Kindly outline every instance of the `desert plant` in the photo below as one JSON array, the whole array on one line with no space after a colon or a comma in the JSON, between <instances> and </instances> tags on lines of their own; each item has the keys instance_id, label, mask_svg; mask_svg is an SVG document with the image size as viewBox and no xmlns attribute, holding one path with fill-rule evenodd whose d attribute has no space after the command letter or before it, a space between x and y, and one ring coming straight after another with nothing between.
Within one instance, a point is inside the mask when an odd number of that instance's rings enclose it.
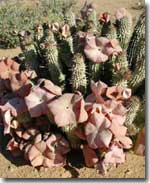
<instances>
[{"instance_id":1,"label":"desert plant","mask_svg":"<svg viewBox=\"0 0 150 183\"><path fill-rule=\"evenodd\" d=\"M130 36L132 41L134 36L132 36L128 26L128 17L124 16L120 23L116 26L116 21L109 20L101 24L102 19L98 21L93 4L86 4L81 11L81 17L77 19L72 25L68 21L73 18L72 14L63 14L65 20L61 23L55 22L51 22L38 25L34 31L34 39L30 39L30 34L25 33L20 41L24 59L20 60L20 64L25 63L25 69L20 71L21 66L12 60L5 59L0 62L0 82L2 93L0 103L1 114L4 126L4 134L11 134L16 137L15 133L21 125L25 125L27 129L34 128L33 133L29 135L29 145L26 149L22 148L20 141L11 140L8 146L11 151L12 144L16 144L16 149L21 151L33 166L53 167L55 158L60 161L58 166L64 164L64 157L66 153L60 154L60 149L67 150L64 152L69 152L68 142L71 148L81 148L84 156L86 165L90 167L96 167L104 172L108 164L119 164L125 161L124 149L130 149L133 145L127 130L131 124L137 125L134 121L140 109L142 97L145 91L138 93L141 83L144 79L144 47L145 33L140 31L138 33L142 40L138 41L141 45L136 55L136 59L129 62L128 57L128 52L130 44ZM32 140L37 135L43 134L48 131L40 126L42 120L49 124L48 133L52 131L53 135L48 141L49 134L45 140L42 136L38 141L30 143L30 136ZM27 121L20 125L21 118L16 122L17 117L25 113L30 115L29 123ZM57 140L56 131L65 137L67 142L64 140L59 144ZM143 25L143 21L139 21L133 32L134 35L137 29ZM43 70L46 76L41 79L42 74L37 70L41 70L41 66L45 66ZM127 10L118 9L116 18L121 14ZM17 138L26 138L21 128L21 135L17 134ZM57 142L55 147L51 147L52 141ZM42 143L45 148L38 149ZM131 84L136 77L136 84ZM10 98L5 94L9 92ZM33 127L31 122L37 124ZM37 75L32 75L35 70ZM132 69L134 65L136 65L136 69ZM23 148L27 145L23 142ZM83 24L79 24L79 19ZM137 75L141 71L142 75ZM49 150L46 150L47 145ZM32 50L32 57L30 54ZM33 147L34 151L31 151ZM109 23L106 27L107 22Z\"/></svg>"}]
</instances>

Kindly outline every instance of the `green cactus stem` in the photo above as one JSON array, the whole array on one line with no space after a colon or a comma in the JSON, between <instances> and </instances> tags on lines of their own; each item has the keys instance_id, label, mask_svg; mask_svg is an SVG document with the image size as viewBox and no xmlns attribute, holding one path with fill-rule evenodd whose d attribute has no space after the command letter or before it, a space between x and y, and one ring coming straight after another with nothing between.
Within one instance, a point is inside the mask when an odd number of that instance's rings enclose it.
<instances>
[{"instance_id":1,"label":"green cactus stem","mask_svg":"<svg viewBox=\"0 0 150 183\"><path fill-rule=\"evenodd\" d=\"M138 48L141 43L142 40L142 42L145 41L145 12L143 12L139 18L139 19L135 27L130 41L129 44L127 51L127 54L130 67L133 69L135 68L135 64L137 59L137 55L139 51L139 49Z\"/></svg>"},{"instance_id":2,"label":"green cactus stem","mask_svg":"<svg viewBox=\"0 0 150 183\"><path fill-rule=\"evenodd\" d=\"M89 83L91 83L91 80L94 80L95 82L99 80L100 78L100 74L102 67L103 64L93 64L90 60L88 66L89 79Z\"/></svg>"},{"instance_id":3,"label":"green cactus stem","mask_svg":"<svg viewBox=\"0 0 150 183\"><path fill-rule=\"evenodd\" d=\"M124 15L124 17L120 19L117 19L115 24L116 24L117 31L117 35L120 42L120 44L123 49L127 49L129 41L130 41L130 39L132 32L132 17L129 12L126 11L126 15Z\"/></svg>"},{"instance_id":4,"label":"green cactus stem","mask_svg":"<svg viewBox=\"0 0 150 183\"><path fill-rule=\"evenodd\" d=\"M71 65L71 60L73 56L74 50L73 39L71 35L71 33L68 37L64 38L62 38L61 42L60 40L59 48L61 56L62 62L69 68Z\"/></svg>"},{"instance_id":5,"label":"green cactus stem","mask_svg":"<svg viewBox=\"0 0 150 183\"><path fill-rule=\"evenodd\" d=\"M44 31L42 25L36 25L34 28L34 39L35 47L39 56L41 57L39 58L42 58L41 47L40 49L40 44L44 35Z\"/></svg>"},{"instance_id":6,"label":"green cactus stem","mask_svg":"<svg viewBox=\"0 0 150 183\"><path fill-rule=\"evenodd\" d=\"M123 52L119 55L116 58L112 64L112 84L114 85L118 85L126 88L127 86L128 88L128 80L129 80L131 76L130 76L131 74L129 73L131 73L128 67L127 55L125 51Z\"/></svg>"},{"instance_id":7,"label":"green cactus stem","mask_svg":"<svg viewBox=\"0 0 150 183\"><path fill-rule=\"evenodd\" d=\"M87 88L87 84L86 71L85 60L82 54L80 53L76 53L74 56L71 69L72 74L71 75L71 79L70 83L72 87L72 91L74 92L75 91L82 91L80 92L85 93Z\"/></svg>"},{"instance_id":8,"label":"green cactus stem","mask_svg":"<svg viewBox=\"0 0 150 183\"><path fill-rule=\"evenodd\" d=\"M98 26L97 16L96 9L95 11L94 5L90 4L92 5L88 4L90 5L86 5L88 6L86 7L91 6L90 10L91 8L91 10L87 15L87 17L85 19L85 28L87 32L90 32L97 33L97 24Z\"/></svg>"},{"instance_id":9,"label":"green cactus stem","mask_svg":"<svg viewBox=\"0 0 150 183\"><path fill-rule=\"evenodd\" d=\"M37 72L37 74L39 70L38 55L37 51L35 47L34 42L30 34L31 33L25 32L24 31L22 36L20 33L20 46L22 50L24 59L23 62L24 66L25 64L26 69L31 70L33 70Z\"/></svg>"},{"instance_id":10,"label":"green cactus stem","mask_svg":"<svg viewBox=\"0 0 150 183\"><path fill-rule=\"evenodd\" d=\"M80 141L79 137L77 137L74 133L75 128L76 130L77 124L69 124L69 125L62 127L62 131L65 132L66 135L69 141L72 148L75 149L79 149L81 144L81 139Z\"/></svg>"},{"instance_id":11,"label":"green cactus stem","mask_svg":"<svg viewBox=\"0 0 150 183\"><path fill-rule=\"evenodd\" d=\"M131 125L134 121L137 115L140 108L141 103L139 98L134 96L132 97L131 97L129 101L128 101L126 106L127 110L125 124L126 126Z\"/></svg>"},{"instance_id":12,"label":"green cactus stem","mask_svg":"<svg viewBox=\"0 0 150 183\"><path fill-rule=\"evenodd\" d=\"M117 33L116 26L110 21L108 22L103 22L102 28L101 31L101 35L102 37L106 37L110 39L117 39Z\"/></svg>"},{"instance_id":13,"label":"green cactus stem","mask_svg":"<svg viewBox=\"0 0 150 183\"><path fill-rule=\"evenodd\" d=\"M141 40L141 42L140 42L138 47L137 48L137 52L136 59L135 68L133 72L132 77L129 83L129 85L134 91L138 88L145 78L145 40Z\"/></svg>"},{"instance_id":14,"label":"green cactus stem","mask_svg":"<svg viewBox=\"0 0 150 183\"><path fill-rule=\"evenodd\" d=\"M64 19L66 24L67 24L71 27L75 27L76 25L76 20L75 15L72 9L73 8L69 8L68 12L67 9L64 14Z\"/></svg>"},{"instance_id":15,"label":"green cactus stem","mask_svg":"<svg viewBox=\"0 0 150 183\"><path fill-rule=\"evenodd\" d=\"M41 43L41 47L43 50L43 56L47 65L48 68L51 81L55 83L57 85L62 87L62 89L64 89L65 81L65 76L62 71L62 65L59 59L58 48L57 49L57 44L55 40L54 35L50 28L48 27L47 29L47 26L44 32L44 37L42 45Z\"/></svg>"}]
</instances>

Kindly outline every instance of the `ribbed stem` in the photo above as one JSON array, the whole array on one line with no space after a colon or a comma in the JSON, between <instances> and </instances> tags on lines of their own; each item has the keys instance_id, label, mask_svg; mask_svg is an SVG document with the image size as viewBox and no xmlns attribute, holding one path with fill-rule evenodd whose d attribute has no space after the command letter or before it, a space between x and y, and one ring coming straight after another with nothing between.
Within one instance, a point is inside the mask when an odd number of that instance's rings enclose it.
<instances>
[{"instance_id":1,"label":"ribbed stem","mask_svg":"<svg viewBox=\"0 0 150 183\"><path fill-rule=\"evenodd\" d=\"M37 72L38 74L39 67L38 58L38 54L33 41L30 35L26 35L21 38L23 39L20 39L20 45L23 52L24 60L24 64L27 70L33 70Z\"/></svg>"},{"instance_id":2,"label":"ribbed stem","mask_svg":"<svg viewBox=\"0 0 150 183\"><path fill-rule=\"evenodd\" d=\"M130 67L134 69L135 67L136 60L138 52L139 51L138 48L141 43L142 42L140 41L145 39L145 12L143 12L140 17L135 27L130 41L129 44L127 51L127 54Z\"/></svg>"},{"instance_id":3,"label":"ribbed stem","mask_svg":"<svg viewBox=\"0 0 150 183\"><path fill-rule=\"evenodd\" d=\"M45 60L49 71L50 77L50 78L56 85L61 86L64 90L65 80L65 76L62 71L62 66L60 61L59 58L58 50L56 41L55 40L54 36L51 30L46 30L45 33L45 37L43 41L44 47L43 49L44 57Z\"/></svg>"},{"instance_id":4,"label":"ribbed stem","mask_svg":"<svg viewBox=\"0 0 150 183\"><path fill-rule=\"evenodd\" d=\"M71 74L71 79L70 83L71 82L72 89L73 93L75 91L82 91L80 92L85 93L87 88L87 84L86 71L85 61L83 55L80 53L76 53L74 56L71 69L72 75Z\"/></svg>"},{"instance_id":5,"label":"ribbed stem","mask_svg":"<svg viewBox=\"0 0 150 183\"><path fill-rule=\"evenodd\" d=\"M75 149L79 149L81 144L81 140L74 134L74 130L76 129L76 124L70 124L64 127L62 127L62 131L66 133L64 134L66 134L72 148Z\"/></svg>"},{"instance_id":6,"label":"ribbed stem","mask_svg":"<svg viewBox=\"0 0 150 183\"><path fill-rule=\"evenodd\" d=\"M127 49L129 41L130 41L130 39L132 32L132 16L127 12L125 16L121 19L120 20L116 20L117 34L118 38L120 42L120 44L123 49Z\"/></svg>"},{"instance_id":7,"label":"ribbed stem","mask_svg":"<svg viewBox=\"0 0 150 183\"><path fill-rule=\"evenodd\" d=\"M131 77L128 75L130 75L128 65L127 57L126 52L121 53L118 57L117 56L113 63L112 74L112 81L113 85L118 85L126 88L128 86L128 82L129 78L127 77Z\"/></svg>"},{"instance_id":8,"label":"ribbed stem","mask_svg":"<svg viewBox=\"0 0 150 183\"><path fill-rule=\"evenodd\" d=\"M137 115L140 108L140 99L137 97L134 96L132 97L131 98L128 102L127 107L126 105L127 111L125 125L127 125L127 126L132 124L134 121L136 117L136 115Z\"/></svg>"}]
</instances>

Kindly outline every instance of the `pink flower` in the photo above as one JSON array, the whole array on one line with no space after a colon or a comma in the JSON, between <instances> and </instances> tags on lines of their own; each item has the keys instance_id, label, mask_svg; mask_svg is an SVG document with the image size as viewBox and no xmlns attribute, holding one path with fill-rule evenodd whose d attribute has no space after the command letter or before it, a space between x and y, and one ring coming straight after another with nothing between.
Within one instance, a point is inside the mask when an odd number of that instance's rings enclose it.
<instances>
[{"instance_id":1,"label":"pink flower","mask_svg":"<svg viewBox=\"0 0 150 183\"><path fill-rule=\"evenodd\" d=\"M94 148L92 149L101 148L107 147L108 148L112 138L112 134L109 129L111 123L110 122L105 116L101 113L94 112L91 116L89 120L85 126L85 133L88 143L89 147Z\"/></svg>"},{"instance_id":2,"label":"pink flower","mask_svg":"<svg viewBox=\"0 0 150 183\"><path fill-rule=\"evenodd\" d=\"M96 162L97 164L99 160L94 150L92 149L87 145L82 145L81 148L83 152L85 163L87 167L94 167L95 164L96 166Z\"/></svg>"},{"instance_id":3,"label":"pink flower","mask_svg":"<svg viewBox=\"0 0 150 183\"><path fill-rule=\"evenodd\" d=\"M84 52L87 58L91 61L95 63L100 63L104 62L108 60L108 56L103 53L102 52L100 47L96 45L96 37L91 34L88 33L85 38L85 43Z\"/></svg>"},{"instance_id":4,"label":"pink flower","mask_svg":"<svg viewBox=\"0 0 150 183\"><path fill-rule=\"evenodd\" d=\"M27 109L24 99L18 97L14 97L16 98L13 98L9 100L8 101L5 105L1 106L0 107L0 108L2 112L10 110L12 116L16 117L27 111Z\"/></svg>"},{"instance_id":5,"label":"pink flower","mask_svg":"<svg viewBox=\"0 0 150 183\"><path fill-rule=\"evenodd\" d=\"M0 62L0 79L5 79L3 80L8 79L9 79L10 75L13 74L14 74L19 72L19 64L17 63L13 60L11 59L7 58L1 61Z\"/></svg>"},{"instance_id":6,"label":"pink flower","mask_svg":"<svg viewBox=\"0 0 150 183\"><path fill-rule=\"evenodd\" d=\"M14 116L15 117L16 117L27 111L27 108L23 99L19 98L15 97L17 98L15 98L8 100L8 101L5 105L1 106L0 107L2 117L4 126L4 134L6 134L10 133L11 122Z\"/></svg>"},{"instance_id":7,"label":"pink flower","mask_svg":"<svg viewBox=\"0 0 150 183\"><path fill-rule=\"evenodd\" d=\"M25 97L25 101L28 109L31 116L32 117L38 117L44 114L47 114L48 112L47 103L55 97L61 95L61 90L58 86L54 85L51 81L47 80L40 80L39 83L39 85L35 86L31 89L31 91L28 96Z\"/></svg>"},{"instance_id":8,"label":"pink flower","mask_svg":"<svg viewBox=\"0 0 150 183\"><path fill-rule=\"evenodd\" d=\"M110 20L110 14L107 12L103 12L105 13L101 13L99 16L98 20L101 22L108 23Z\"/></svg>"},{"instance_id":9,"label":"pink flower","mask_svg":"<svg viewBox=\"0 0 150 183\"><path fill-rule=\"evenodd\" d=\"M61 33L64 38L67 38L70 34L70 28L68 24L66 24L61 28L62 32L63 33Z\"/></svg>"},{"instance_id":10,"label":"pink flower","mask_svg":"<svg viewBox=\"0 0 150 183\"><path fill-rule=\"evenodd\" d=\"M124 88L120 86L111 86L113 87L108 87L106 92L106 96L111 99L117 100L121 100L128 99L131 97L131 89L127 88Z\"/></svg>"},{"instance_id":11,"label":"pink flower","mask_svg":"<svg viewBox=\"0 0 150 183\"><path fill-rule=\"evenodd\" d=\"M110 147L109 151L105 154L105 157L103 161L103 164L107 166L107 165L111 164L115 165L120 164L125 162L125 155L122 148L121 148L116 144L112 144Z\"/></svg>"},{"instance_id":12,"label":"pink flower","mask_svg":"<svg viewBox=\"0 0 150 183\"><path fill-rule=\"evenodd\" d=\"M57 134L56 135L52 134L46 141L46 143L49 149L53 152L59 153L63 155L69 152L70 150L69 144L61 135Z\"/></svg>"},{"instance_id":13,"label":"pink flower","mask_svg":"<svg viewBox=\"0 0 150 183\"><path fill-rule=\"evenodd\" d=\"M26 147L25 152L26 157L30 160L32 166L36 167L40 166L49 167L53 167L62 166L65 162L65 156L69 151L70 150L68 142L60 135L56 135L52 134L46 141L40 141L34 144L35 145L30 145Z\"/></svg>"},{"instance_id":14,"label":"pink flower","mask_svg":"<svg viewBox=\"0 0 150 183\"><path fill-rule=\"evenodd\" d=\"M23 73L17 73L11 76L10 79L10 87L11 91L15 93L19 96L23 97L29 94L30 90L32 86L31 82L29 81L25 73L21 72Z\"/></svg>"},{"instance_id":15,"label":"pink flower","mask_svg":"<svg viewBox=\"0 0 150 183\"><path fill-rule=\"evenodd\" d=\"M103 47L103 53L107 55L108 56L117 55L121 53L122 52L122 48L120 47L119 42L117 39L110 39L108 43Z\"/></svg>"},{"instance_id":16,"label":"pink flower","mask_svg":"<svg viewBox=\"0 0 150 183\"><path fill-rule=\"evenodd\" d=\"M66 126L64 125L72 124L77 122L81 123L87 120L88 117L86 112L84 108L84 101L82 95L79 93L75 94L68 93L64 94L57 99L56 99L48 104L48 107L51 114L53 115L54 121L57 125L59 127Z\"/></svg>"},{"instance_id":17,"label":"pink flower","mask_svg":"<svg viewBox=\"0 0 150 183\"><path fill-rule=\"evenodd\" d=\"M109 100L105 101L105 102L102 107L103 114L111 121L115 121L119 124L121 125L125 122L127 109L120 103L114 100Z\"/></svg>"},{"instance_id":18,"label":"pink flower","mask_svg":"<svg viewBox=\"0 0 150 183\"><path fill-rule=\"evenodd\" d=\"M112 132L116 139L117 142L118 140L118 145L119 143L120 147L127 149L131 148L132 146L132 142L130 138L126 136L125 137L127 130L127 128L126 127L119 124L118 121L114 121L116 120L112 121L110 128L111 132Z\"/></svg>"},{"instance_id":19,"label":"pink flower","mask_svg":"<svg viewBox=\"0 0 150 183\"><path fill-rule=\"evenodd\" d=\"M96 82L96 83L92 81L91 84L91 89L96 99L96 102L99 103L104 103L105 99L105 94L108 87L106 84L100 81Z\"/></svg>"}]
</instances>

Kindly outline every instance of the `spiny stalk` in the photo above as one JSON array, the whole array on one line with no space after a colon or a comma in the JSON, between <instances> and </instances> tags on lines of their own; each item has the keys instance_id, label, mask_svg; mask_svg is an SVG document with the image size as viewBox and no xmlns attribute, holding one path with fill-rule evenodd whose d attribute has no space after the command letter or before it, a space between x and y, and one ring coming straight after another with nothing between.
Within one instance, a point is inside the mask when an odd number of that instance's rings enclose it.
<instances>
[{"instance_id":1,"label":"spiny stalk","mask_svg":"<svg viewBox=\"0 0 150 183\"><path fill-rule=\"evenodd\" d=\"M50 77L50 78L55 84L64 88L65 82L65 76L62 71L62 66L60 61L59 58L58 50L56 41L55 40L54 35L50 28L51 27L46 27L44 32L44 36L43 43L42 42L41 46L43 50L43 56L45 60L49 71Z\"/></svg>"},{"instance_id":2,"label":"spiny stalk","mask_svg":"<svg viewBox=\"0 0 150 183\"><path fill-rule=\"evenodd\" d=\"M132 96L134 97L131 97L129 101L128 101L126 106L127 110L126 118L125 122L125 126L126 124L127 126L132 124L133 123L140 108L140 99L138 97Z\"/></svg>"},{"instance_id":3,"label":"spiny stalk","mask_svg":"<svg viewBox=\"0 0 150 183\"><path fill-rule=\"evenodd\" d=\"M30 70L34 70L38 73L39 70L38 55L37 51L35 47L34 42L29 32L25 31L24 31L19 34L20 40L20 46L23 52L24 61L23 59L23 61L26 68L26 69Z\"/></svg>"},{"instance_id":4,"label":"spiny stalk","mask_svg":"<svg viewBox=\"0 0 150 183\"><path fill-rule=\"evenodd\" d=\"M87 88L86 70L85 61L84 56L80 53L76 53L74 56L71 69L72 75L71 74L71 79L70 83L71 83L73 93L75 91L82 91L80 92L85 93Z\"/></svg>"},{"instance_id":5,"label":"spiny stalk","mask_svg":"<svg viewBox=\"0 0 150 183\"><path fill-rule=\"evenodd\" d=\"M138 48L141 43L141 40L142 42L145 38L145 12L143 12L139 18L139 19L135 27L130 41L128 47L127 51L128 61L131 68L132 69L136 68L135 67L135 64L137 59L137 55L139 51L139 49Z\"/></svg>"},{"instance_id":6,"label":"spiny stalk","mask_svg":"<svg viewBox=\"0 0 150 183\"><path fill-rule=\"evenodd\" d=\"M128 13L126 9L122 8L118 10L118 12L119 10L121 14L122 12L122 16L120 17L119 15L119 18L116 12L116 19L117 17L116 23L117 31L117 35L120 42L121 46L123 49L127 49L129 41L130 41L130 39L132 31L132 17L130 13L129 12Z\"/></svg>"}]
</instances>

